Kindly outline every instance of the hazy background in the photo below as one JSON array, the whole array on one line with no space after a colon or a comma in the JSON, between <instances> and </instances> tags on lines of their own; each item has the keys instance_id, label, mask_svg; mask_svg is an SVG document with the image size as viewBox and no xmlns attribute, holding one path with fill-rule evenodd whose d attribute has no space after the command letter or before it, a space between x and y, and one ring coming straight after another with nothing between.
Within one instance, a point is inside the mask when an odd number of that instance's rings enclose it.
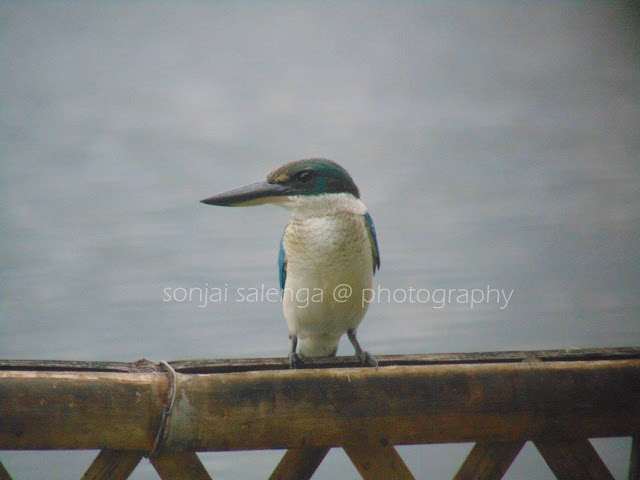
<instances>
[{"instance_id":1,"label":"hazy background","mask_svg":"<svg viewBox=\"0 0 640 480\"><path fill-rule=\"evenodd\" d=\"M640 345L640 30L637 10L616 2L329 3L321 2L254 4L187 2L174 5L151 2L1 2L0 7L0 233L0 358L133 360L281 356L287 353L287 331L278 303L236 303L236 288L277 287L276 256L287 213L276 208L226 209L200 205L198 200L224 189L260 179L283 162L311 156L326 156L344 165L356 181L376 223L382 259L377 281L386 289L491 288L515 290L508 307L449 304L373 303L358 333L363 345L375 354L625 346ZM0 452L0 458L16 479L79 478L96 452ZM282 451L200 454L213 478L266 478L282 456ZM399 447L417 478L451 478L472 445ZM226 287L229 301L199 307L197 302L165 302L164 288ZM530 443L506 475L506 479L552 479L552 473ZM628 439L594 441L616 478L626 478ZM341 450L332 450L314 479L357 478L357 472ZM145 459L131 479L158 478ZM344 340L338 353L352 354Z\"/></svg>"}]
</instances>

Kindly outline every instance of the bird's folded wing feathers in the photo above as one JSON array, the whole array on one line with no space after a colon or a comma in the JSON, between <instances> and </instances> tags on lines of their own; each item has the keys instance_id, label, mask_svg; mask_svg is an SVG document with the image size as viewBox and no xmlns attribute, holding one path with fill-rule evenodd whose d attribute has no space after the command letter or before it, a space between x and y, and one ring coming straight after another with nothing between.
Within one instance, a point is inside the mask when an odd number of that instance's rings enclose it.
<instances>
[{"instance_id":1,"label":"bird's folded wing feathers","mask_svg":"<svg viewBox=\"0 0 640 480\"><path fill-rule=\"evenodd\" d=\"M280 243L280 248L279 252L278 261L279 281L280 285L281 293L284 293L284 289L286 278L286 271L287 265L285 252L284 247L284 234Z\"/></svg>"},{"instance_id":2,"label":"bird's folded wing feathers","mask_svg":"<svg viewBox=\"0 0 640 480\"><path fill-rule=\"evenodd\" d=\"M380 260L379 249L377 241L376 232L374 224L372 218L368 212L364 214L365 223L370 239L372 248L373 262L373 271L379 270L380 266Z\"/></svg>"}]
</instances>

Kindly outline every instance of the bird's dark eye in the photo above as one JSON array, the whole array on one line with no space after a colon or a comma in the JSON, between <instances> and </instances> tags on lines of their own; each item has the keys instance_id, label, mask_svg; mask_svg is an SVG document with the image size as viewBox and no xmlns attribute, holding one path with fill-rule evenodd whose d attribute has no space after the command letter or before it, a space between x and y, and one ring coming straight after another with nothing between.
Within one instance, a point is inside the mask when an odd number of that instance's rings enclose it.
<instances>
[{"instance_id":1,"label":"bird's dark eye","mask_svg":"<svg viewBox=\"0 0 640 480\"><path fill-rule=\"evenodd\" d=\"M300 183L304 184L308 184L314 180L315 178L315 172L314 172L310 170L303 170L297 174L297 179Z\"/></svg>"}]
</instances>

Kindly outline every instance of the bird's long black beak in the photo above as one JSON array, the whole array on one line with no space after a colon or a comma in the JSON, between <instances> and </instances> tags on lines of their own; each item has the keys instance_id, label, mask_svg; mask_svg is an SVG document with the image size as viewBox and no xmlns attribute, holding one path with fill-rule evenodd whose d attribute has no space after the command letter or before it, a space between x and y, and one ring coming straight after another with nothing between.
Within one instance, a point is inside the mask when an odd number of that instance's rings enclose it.
<instances>
[{"instance_id":1,"label":"bird's long black beak","mask_svg":"<svg viewBox=\"0 0 640 480\"><path fill-rule=\"evenodd\" d=\"M260 181L232 189L212 196L202 200L201 203L218 206L251 206L272 203L276 197L281 197L289 194L289 189L282 185L275 183L269 183L266 181Z\"/></svg>"}]
</instances>

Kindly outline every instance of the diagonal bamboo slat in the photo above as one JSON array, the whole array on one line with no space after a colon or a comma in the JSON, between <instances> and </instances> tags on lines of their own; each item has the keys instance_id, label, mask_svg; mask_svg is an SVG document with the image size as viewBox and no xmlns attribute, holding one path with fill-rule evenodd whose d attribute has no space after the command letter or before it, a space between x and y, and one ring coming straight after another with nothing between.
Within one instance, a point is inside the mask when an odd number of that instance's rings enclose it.
<instances>
[{"instance_id":1,"label":"diagonal bamboo slat","mask_svg":"<svg viewBox=\"0 0 640 480\"><path fill-rule=\"evenodd\" d=\"M157 455L150 456L150 461L162 480L211 480L211 478L195 452L175 452L173 453L161 453Z\"/></svg>"},{"instance_id":2,"label":"diagonal bamboo slat","mask_svg":"<svg viewBox=\"0 0 640 480\"><path fill-rule=\"evenodd\" d=\"M81 480L126 480L135 469L143 457L145 452L133 451L104 449L99 453L83 476Z\"/></svg>"},{"instance_id":3,"label":"diagonal bamboo slat","mask_svg":"<svg viewBox=\"0 0 640 480\"><path fill-rule=\"evenodd\" d=\"M628 475L629 480L640 480L640 436L633 436L632 443L630 459L629 476Z\"/></svg>"},{"instance_id":4,"label":"diagonal bamboo slat","mask_svg":"<svg viewBox=\"0 0 640 480\"><path fill-rule=\"evenodd\" d=\"M368 443L357 445L344 446L344 450L364 480L386 480L390 479L399 480L414 480L414 477L396 450L393 446L384 446Z\"/></svg>"},{"instance_id":5,"label":"diagonal bamboo slat","mask_svg":"<svg viewBox=\"0 0 640 480\"><path fill-rule=\"evenodd\" d=\"M1 462L0 463L0 480L11 480L11 475L10 477L9 473Z\"/></svg>"},{"instance_id":6,"label":"diagonal bamboo slat","mask_svg":"<svg viewBox=\"0 0 640 480\"><path fill-rule=\"evenodd\" d=\"M476 443L457 473L453 480L497 480L501 479L517 456L526 442L521 440L512 442L486 442Z\"/></svg>"},{"instance_id":7,"label":"diagonal bamboo slat","mask_svg":"<svg viewBox=\"0 0 640 480\"><path fill-rule=\"evenodd\" d=\"M559 442L537 441L533 442L551 469L558 480L615 480L591 444L588 439Z\"/></svg>"},{"instance_id":8,"label":"diagonal bamboo slat","mask_svg":"<svg viewBox=\"0 0 640 480\"><path fill-rule=\"evenodd\" d=\"M287 451L270 477L270 480L305 480L310 479L330 449L330 447L319 446L321 447L305 447L290 449Z\"/></svg>"}]
</instances>

